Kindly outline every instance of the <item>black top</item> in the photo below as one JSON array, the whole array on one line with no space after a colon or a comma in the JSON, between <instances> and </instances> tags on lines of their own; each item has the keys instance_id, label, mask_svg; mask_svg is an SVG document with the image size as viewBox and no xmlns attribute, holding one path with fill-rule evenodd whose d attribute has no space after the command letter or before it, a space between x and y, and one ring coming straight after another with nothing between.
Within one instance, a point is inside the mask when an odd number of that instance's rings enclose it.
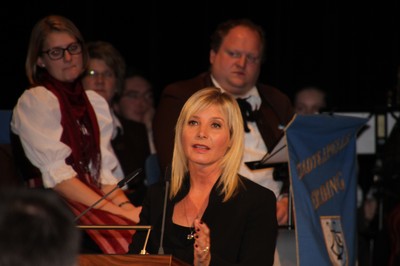
<instances>
[{"instance_id":1,"label":"black top","mask_svg":"<svg viewBox=\"0 0 400 266\"><path fill-rule=\"evenodd\" d=\"M278 227L276 217L276 198L272 191L263 187L244 177L240 177L239 191L233 198L226 202L222 202L223 198L215 184L210 194L209 202L202 219L210 229L210 241L211 265L258 265L262 266L273 265L274 254ZM186 239L191 229L173 224L172 219L173 210L175 203L181 200L188 192L190 187L189 178L186 178L184 185L177 197L167 202L166 219L163 245L164 253L172 255L188 263L193 264L193 240ZM157 183L149 188L145 199L140 217L140 225L151 225L152 229L146 249L149 254L157 254L160 246L161 228L165 188L164 183ZM129 253L139 254L145 242L146 231L138 231L133 237Z\"/></svg>"}]
</instances>

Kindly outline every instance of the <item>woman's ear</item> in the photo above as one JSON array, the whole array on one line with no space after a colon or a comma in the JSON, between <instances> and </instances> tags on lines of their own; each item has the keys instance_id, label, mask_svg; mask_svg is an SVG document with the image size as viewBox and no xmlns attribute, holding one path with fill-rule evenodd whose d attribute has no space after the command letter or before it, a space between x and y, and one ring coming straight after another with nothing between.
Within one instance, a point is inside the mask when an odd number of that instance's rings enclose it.
<instances>
[{"instance_id":1,"label":"woman's ear","mask_svg":"<svg viewBox=\"0 0 400 266\"><path fill-rule=\"evenodd\" d=\"M38 57L37 62L36 61L37 66L44 68L45 68L45 65L41 57Z\"/></svg>"}]
</instances>

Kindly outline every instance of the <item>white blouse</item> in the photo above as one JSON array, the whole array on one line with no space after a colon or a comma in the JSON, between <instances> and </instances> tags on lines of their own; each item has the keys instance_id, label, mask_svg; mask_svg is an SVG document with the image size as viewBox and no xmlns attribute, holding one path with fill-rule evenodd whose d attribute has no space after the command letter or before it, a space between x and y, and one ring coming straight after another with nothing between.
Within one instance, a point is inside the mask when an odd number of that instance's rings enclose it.
<instances>
[{"instance_id":1,"label":"white blouse","mask_svg":"<svg viewBox=\"0 0 400 266\"><path fill-rule=\"evenodd\" d=\"M63 130L61 123L61 115L59 103L57 97L43 86L38 86L25 91L19 99L13 111L13 115L11 123L11 130L19 136L26 155L33 165L37 167L41 172L44 185L47 188L51 188L62 181L76 176L76 173L72 167L66 164L65 160L71 153L71 149L67 145L60 141ZM93 107L99 124L100 136L101 166L100 179L100 183L105 184L116 184L123 176L114 177L113 172L122 172L121 167L115 155L110 142L113 130L113 124L108 104L103 97L93 91L85 91Z\"/></svg>"}]
</instances>

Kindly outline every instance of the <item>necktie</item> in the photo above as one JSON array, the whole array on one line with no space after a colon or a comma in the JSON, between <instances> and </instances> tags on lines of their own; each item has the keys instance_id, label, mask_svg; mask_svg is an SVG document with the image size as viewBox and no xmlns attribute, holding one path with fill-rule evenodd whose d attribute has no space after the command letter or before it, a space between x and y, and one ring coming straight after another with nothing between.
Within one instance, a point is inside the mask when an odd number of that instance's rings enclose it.
<instances>
[{"instance_id":1,"label":"necktie","mask_svg":"<svg viewBox=\"0 0 400 266\"><path fill-rule=\"evenodd\" d=\"M250 130L247 124L247 121L255 122L255 112L252 111L252 107L250 103L245 99L241 98L238 98L236 99L239 105L241 112L242 115L244 128L245 132L250 132Z\"/></svg>"}]
</instances>

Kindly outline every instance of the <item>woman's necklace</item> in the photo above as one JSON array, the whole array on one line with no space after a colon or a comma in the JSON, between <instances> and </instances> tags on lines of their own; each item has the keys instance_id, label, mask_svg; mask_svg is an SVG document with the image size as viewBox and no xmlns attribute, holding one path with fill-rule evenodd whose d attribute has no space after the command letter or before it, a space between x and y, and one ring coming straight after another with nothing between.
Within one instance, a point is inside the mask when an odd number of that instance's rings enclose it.
<instances>
[{"instance_id":1,"label":"woman's necklace","mask_svg":"<svg viewBox=\"0 0 400 266\"><path fill-rule=\"evenodd\" d=\"M190 223L189 220L188 215L187 217L186 202L187 198L186 197L183 201L184 213L187 223L188 224L190 228L190 232L187 236L187 240L192 240L194 237L195 232L194 227L194 222Z\"/></svg>"}]
</instances>

